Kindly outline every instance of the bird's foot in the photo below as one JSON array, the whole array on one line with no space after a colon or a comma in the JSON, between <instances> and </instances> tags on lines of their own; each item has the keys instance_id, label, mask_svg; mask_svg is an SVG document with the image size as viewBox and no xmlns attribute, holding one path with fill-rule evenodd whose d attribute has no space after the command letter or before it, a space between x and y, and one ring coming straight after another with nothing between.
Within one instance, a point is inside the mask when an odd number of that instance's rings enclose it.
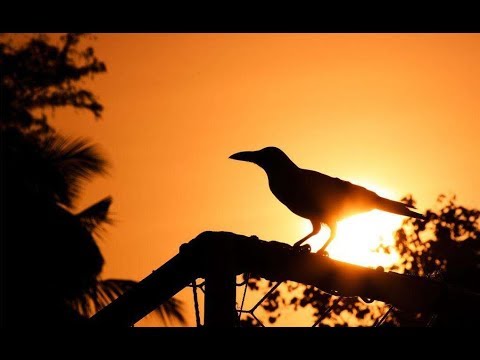
<instances>
[{"instance_id":1,"label":"bird's foot","mask_svg":"<svg viewBox=\"0 0 480 360\"><path fill-rule=\"evenodd\" d=\"M329 253L325 250L320 250L316 252L316 254L322 256L329 257Z\"/></svg>"},{"instance_id":2,"label":"bird's foot","mask_svg":"<svg viewBox=\"0 0 480 360\"><path fill-rule=\"evenodd\" d=\"M293 246L294 250L295 248L298 253L311 253L311 246L308 244L301 246Z\"/></svg>"}]
</instances>

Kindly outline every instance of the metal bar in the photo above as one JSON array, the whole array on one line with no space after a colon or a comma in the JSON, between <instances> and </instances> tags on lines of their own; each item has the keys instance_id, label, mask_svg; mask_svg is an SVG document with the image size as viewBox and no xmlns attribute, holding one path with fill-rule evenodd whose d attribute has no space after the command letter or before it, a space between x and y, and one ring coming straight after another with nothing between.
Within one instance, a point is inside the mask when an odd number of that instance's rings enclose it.
<instances>
[{"instance_id":1,"label":"metal bar","mask_svg":"<svg viewBox=\"0 0 480 360\"><path fill-rule=\"evenodd\" d=\"M243 245L244 251L238 252L239 260L239 265L243 271L248 271L272 281L278 281L291 280L305 284L312 285L324 291L335 295L351 297L358 296L377 300L392 304L396 308L406 311L420 312L425 311L429 312L448 311L452 308L457 308L456 312L468 315L472 308L478 308L480 304L480 294L436 280L420 277L376 270L335 260L313 253L307 253L293 247L289 247L274 241L269 242L260 240L254 241L250 238L239 236Z\"/></svg>"},{"instance_id":2,"label":"metal bar","mask_svg":"<svg viewBox=\"0 0 480 360\"><path fill-rule=\"evenodd\" d=\"M339 297L329 306L326 308L322 314L320 314L317 320L312 326L313 327L317 327L321 322L334 308L337 304L341 301L342 297Z\"/></svg>"},{"instance_id":3,"label":"metal bar","mask_svg":"<svg viewBox=\"0 0 480 360\"><path fill-rule=\"evenodd\" d=\"M269 290L250 310L246 311L248 312L252 312L252 313L268 298L282 283L283 282L278 282L273 286Z\"/></svg>"},{"instance_id":4,"label":"metal bar","mask_svg":"<svg viewBox=\"0 0 480 360\"><path fill-rule=\"evenodd\" d=\"M231 271L227 271L219 269L218 271L210 271L206 277L205 292L204 323L206 327L234 327L238 325L238 319L236 309L236 274Z\"/></svg>"},{"instance_id":5,"label":"metal bar","mask_svg":"<svg viewBox=\"0 0 480 360\"><path fill-rule=\"evenodd\" d=\"M122 295L109 305L94 315L90 320L93 323L100 326L125 327L133 326L138 321L148 314L165 301L171 298L179 291L193 281L195 272L190 261L190 256L180 253L144 279L138 283L136 287Z\"/></svg>"},{"instance_id":6,"label":"metal bar","mask_svg":"<svg viewBox=\"0 0 480 360\"><path fill-rule=\"evenodd\" d=\"M93 323L115 326L131 326L163 302L171 297L198 277L206 278L205 326L234 326L236 317L235 300L235 275L246 272L252 273L272 281L292 280L301 283L315 286L324 291L335 295L346 296L359 296L389 303L401 310L420 312L424 311L439 312L455 308L457 312L468 316L472 309L480 307L480 294L446 284L437 280L375 270L338 261L275 241L264 241L249 237L226 232L204 232L182 247L180 253L142 281L133 289L120 297L90 319Z\"/></svg>"},{"instance_id":7,"label":"metal bar","mask_svg":"<svg viewBox=\"0 0 480 360\"><path fill-rule=\"evenodd\" d=\"M391 313L394 308L391 304L388 309L383 315L376 319L372 327L378 327L383 324L383 323L386 319L389 314Z\"/></svg>"},{"instance_id":8,"label":"metal bar","mask_svg":"<svg viewBox=\"0 0 480 360\"><path fill-rule=\"evenodd\" d=\"M200 314L199 311L198 298L196 281L195 279L192 283L192 289L194 301L195 311L196 324L198 328L199 327L201 326Z\"/></svg>"}]
</instances>

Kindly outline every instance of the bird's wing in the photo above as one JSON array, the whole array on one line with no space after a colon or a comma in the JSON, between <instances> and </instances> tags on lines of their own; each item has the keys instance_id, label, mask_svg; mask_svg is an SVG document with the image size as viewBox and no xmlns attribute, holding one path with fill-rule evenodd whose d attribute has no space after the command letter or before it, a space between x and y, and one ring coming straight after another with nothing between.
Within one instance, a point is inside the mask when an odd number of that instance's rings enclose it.
<instances>
[{"instance_id":1,"label":"bird's wing","mask_svg":"<svg viewBox=\"0 0 480 360\"><path fill-rule=\"evenodd\" d=\"M311 170L306 170L305 177L311 192L315 194L316 200L327 209L332 218L340 219L349 216L375 209L381 210L401 215L424 219L423 215L413 211L406 205L400 202L387 199L380 196L374 192L367 189L366 188L338 178L334 178Z\"/></svg>"},{"instance_id":2,"label":"bird's wing","mask_svg":"<svg viewBox=\"0 0 480 360\"><path fill-rule=\"evenodd\" d=\"M304 169L303 171L307 182L307 186L311 188L314 191L324 191L336 194L337 196L360 197L372 198L378 195L377 194L363 187L344 180L338 178L334 178L329 176L312 170L308 170Z\"/></svg>"},{"instance_id":3,"label":"bird's wing","mask_svg":"<svg viewBox=\"0 0 480 360\"><path fill-rule=\"evenodd\" d=\"M329 213L334 213L336 218L341 218L361 212L370 210L375 208L375 202L378 197L376 193L365 188L340 179L331 177L312 170L303 170L304 178L306 182L305 186L309 188L310 193L312 193L317 201L322 207L327 208Z\"/></svg>"}]
</instances>

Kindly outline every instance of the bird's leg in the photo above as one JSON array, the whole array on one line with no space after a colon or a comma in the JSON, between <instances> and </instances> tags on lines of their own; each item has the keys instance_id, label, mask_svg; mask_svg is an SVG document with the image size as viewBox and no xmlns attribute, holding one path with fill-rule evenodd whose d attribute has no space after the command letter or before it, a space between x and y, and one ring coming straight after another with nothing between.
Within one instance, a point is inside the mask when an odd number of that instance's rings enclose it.
<instances>
[{"instance_id":1,"label":"bird's leg","mask_svg":"<svg viewBox=\"0 0 480 360\"><path fill-rule=\"evenodd\" d=\"M325 251L328 245L329 245L336 235L337 226L335 221L332 225L328 224L329 227L331 231L330 235L328 239L317 253L321 255L326 254L326 251Z\"/></svg>"},{"instance_id":2,"label":"bird's leg","mask_svg":"<svg viewBox=\"0 0 480 360\"><path fill-rule=\"evenodd\" d=\"M319 233L321 228L321 223L313 222L312 221L312 226L313 228L311 233L299 240L292 246L297 247L298 247L311 237Z\"/></svg>"}]
</instances>

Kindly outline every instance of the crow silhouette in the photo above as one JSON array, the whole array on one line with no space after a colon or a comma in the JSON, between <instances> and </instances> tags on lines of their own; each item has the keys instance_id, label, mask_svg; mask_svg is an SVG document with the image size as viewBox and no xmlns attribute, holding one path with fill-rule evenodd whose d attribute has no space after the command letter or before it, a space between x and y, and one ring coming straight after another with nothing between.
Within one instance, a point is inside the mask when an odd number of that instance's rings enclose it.
<instances>
[{"instance_id":1,"label":"crow silhouette","mask_svg":"<svg viewBox=\"0 0 480 360\"><path fill-rule=\"evenodd\" d=\"M308 239L320 231L322 224L326 224L331 230L330 237L319 251L321 255L335 236L338 221L350 216L375 209L381 210L401 215L424 219L423 215L413 211L403 203L384 198L365 188L340 179L331 177L315 171L299 168L281 149L274 147L267 147L257 151L246 151L235 153L229 157L232 159L254 163L262 168L267 174L270 189L277 199L294 213L311 221L313 229L311 233L296 242L294 246L299 246Z\"/></svg>"}]
</instances>

